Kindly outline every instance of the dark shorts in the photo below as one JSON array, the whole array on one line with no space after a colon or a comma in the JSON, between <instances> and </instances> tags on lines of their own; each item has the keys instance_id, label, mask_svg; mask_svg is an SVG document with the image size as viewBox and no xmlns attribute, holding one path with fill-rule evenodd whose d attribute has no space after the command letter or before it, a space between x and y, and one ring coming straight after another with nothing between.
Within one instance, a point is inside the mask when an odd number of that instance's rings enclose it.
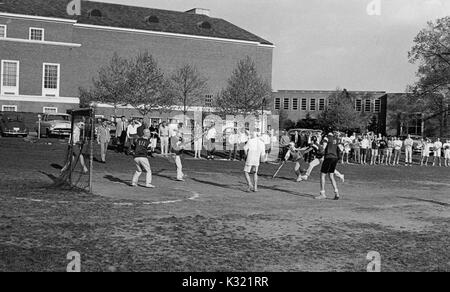
<instances>
[{"instance_id":1,"label":"dark shorts","mask_svg":"<svg viewBox=\"0 0 450 292\"><path fill-rule=\"evenodd\" d=\"M328 174L334 173L336 169L338 163L338 159L336 158L326 158L322 164L321 171L321 173Z\"/></svg>"}]
</instances>

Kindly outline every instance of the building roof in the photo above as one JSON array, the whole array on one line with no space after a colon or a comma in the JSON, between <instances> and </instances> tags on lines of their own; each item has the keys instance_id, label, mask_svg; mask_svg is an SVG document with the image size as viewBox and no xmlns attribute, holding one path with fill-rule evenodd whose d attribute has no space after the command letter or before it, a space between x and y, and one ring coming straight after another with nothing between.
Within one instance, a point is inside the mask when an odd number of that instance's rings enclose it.
<instances>
[{"instance_id":1,"label":"building roof","mask_svg":"<svg viewBox=\"0 0 450 292\"><path fill-rule=\"evenodd\" d=\"M0 0L0 12L16 14L77 20L78 23L85 24L103 26L171 33L217 38L238 40L255 42L266 45L273 45L273 44L233 24L222 19L210 17L206 15L149 8L106 3L87 1L82 1L81 8L81 16L69 16L67 13L67 6L70 1L66 0ZM95 10L100 10L102 17L89 16ZM147 21L148 17L152 17L152 21Z\"/></svg>"}]
</instances>

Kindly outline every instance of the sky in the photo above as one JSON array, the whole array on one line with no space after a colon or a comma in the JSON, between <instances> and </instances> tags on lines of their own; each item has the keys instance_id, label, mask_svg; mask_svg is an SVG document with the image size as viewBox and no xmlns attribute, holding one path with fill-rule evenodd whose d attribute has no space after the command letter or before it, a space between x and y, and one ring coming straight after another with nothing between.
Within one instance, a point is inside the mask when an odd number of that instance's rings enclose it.
<instances>
[{"instance_id":1,"label":"sky","mask_svg":"<svg viewBox=\"0 0 450 292\"><path fill-rule=\"evenodd\" d=\"M414 38L420 30L426 27L427 21L450 15L450 0L125 0L97 0L97 1L180 11L186 11L192 8L206 8L211 10L211 17L222 18L275 44L273 59L273 90L333 90L338 87L350 90L366 91L371 90L397 93L405 92L407 85L414 83L417 64L411 64L408 59L408 52L413 45ZM381 10L371 5L372 1L379 1ZM371 13L377 15L368 15L368 5Z\"/></svg>"}]
</instances>

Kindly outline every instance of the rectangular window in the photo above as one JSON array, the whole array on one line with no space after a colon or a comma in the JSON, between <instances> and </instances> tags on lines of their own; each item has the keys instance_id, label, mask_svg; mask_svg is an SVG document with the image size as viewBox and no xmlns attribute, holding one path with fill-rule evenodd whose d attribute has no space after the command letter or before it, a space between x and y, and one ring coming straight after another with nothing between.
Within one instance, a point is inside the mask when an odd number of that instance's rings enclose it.
<instances>
[{"instance_id":1,"label":"rectangular window","mask_svg":"<svg viewBox=\"0 0 450 292\"><path fill-rule=\"evenodd\" d=\"M17 112L17 106L15 105L2 105L2 111L7 112Z\"/></svg>"},{"instance_id":2,"label":"rectangular window","mask_svg":"<svg viewBox=\"0 0 450 292\"><path fill-rule=\"evenodd\" d=\"M212 107L213 105L213 95L206 95L205 98L205 106L208 107Z\"/></svg>"},{"instance_id":3,"label":"rectangular window","mask_svg":"<svg viewBox=\"0 0 450 292\"><path fill-rule=\"evenodd\" d=\"M319 99L319 111L324 111L325 109L325 99Z\"/></svg>"},{"instance_id":4,"label":"rectangular window","mask_svg":"<svg viewBox=\"0 0 450 292\"><path fill-rule=\"evenodd\" d=\"M355 102L355 111L360 112L362 112L362 100L360 99L356 99Z\"/></svg>"},{"instance_id":5,"label":"rectangular window","mask_svg":"<svg viewBox=\"0 0 450 292\"><path fill-rule=\"evenodd\" d=\"M35 28L31 27L29 31L29 39L35 41L44 41L44 29L40 28Z\"/></svg>"},{"instance_id":6,"label":"rectangular window","mask_svg":"<svg viewBox=\"0 0 450 292\"><path fill-rule=\"evenodd\" d=\"M370 99L366 99L365 101L364 110L366 112L371 112L371 101Z\"/></svg>"},{"instance_id":7,"label":"rectangular window","mask_svg":"<svg viewBox=\"0 0 450 292\"><path fill-rule=\"evenodd\" d=\"M58 64L52 64L44 63L43 70L43 96L59 96L60 72L60 65Z\"/></svg>"},{"instance_id":8,"label":"rectangular window","mask_svg":"<svg viewBox=\"0 0 450 292\"><path fill-rule=\"evenodd\" d=\"M284 110L289 110L290 107L289 102L290 104L290 99L288 98L284 98L283 106Z\"/></svg>"},{"instance_id":9,"label":"rectangular window","mask_svg":"<svg viewBox=\"0 0 450 292\"><path fill-rule=\"evenodd\" d=\"M1 95L18 95L19 91L19 61L2 60L1 65Z\"/></svg>"},{"instance_id":10,"label":"rectangular window","mask_svg":"<svg viewBox=\"0 0 450 292\"><path fill-rule=\"evenodd\" d=\"M311 98L310 101L310 111L315 111L317 110L316 105L316 100L315 98Z\"/></svg>"},{"instance_id":11,"label":"rectangular window","mask_svg":"<svg viewBox=\"0 0 450 292\"><path fill-rule=\"evenodd\" d=\"M299 101L298 98L295 98L293 99L292 110L297 111L299 107L298 104Z\"/></svg>"},{"instance_id":12,"label":"rectangular window","mask_svg":"<svg viewBox=\"0 0 450 292\"><path fill-rule=\"evenodd\" d=\"M57 108L55 107L44 107L43 109L43 113L48 114L57 114L58 112Z\"/></svg>"},{"instance_id":13,"label":"rectangular window","mask_svg":"<svg viewBox=\"0 0 450 292\"><path fill-rule=\"evenodd\" d=\"M307 111L307 100L306 98L302 98L301 101L301 110L303 111Z\"/></svg>"},{"instance_id":14,"label":"rectangular window","mask_svg":"<svg viewBox=\"0 0 450 292\"><path fill-rule=\"evenodd\" d=\"M281 108L281 99L279 98L275 98L275 110L280 110Z\"/></svg>"},{"instance_id":15,"label":"rectangular window","mask_svg":"<svg viewBox=\"0 0 450 292\"><path fill-rule=\"evenodd\" d=\"M0 25L0 38L6 38L7 36L7 26L5 25Z\"/></svg>"},{"instance_id":16,"label":"rectangular window","mask_svg":"<svg viewBox=\"0 0 450 292\"><path fill-rule=\"evenodd\" d=\"M376 113L380 113L381 111L381 101L380 99L376 99L374 102L374 112Z\"/></svg>"}]
</instances>

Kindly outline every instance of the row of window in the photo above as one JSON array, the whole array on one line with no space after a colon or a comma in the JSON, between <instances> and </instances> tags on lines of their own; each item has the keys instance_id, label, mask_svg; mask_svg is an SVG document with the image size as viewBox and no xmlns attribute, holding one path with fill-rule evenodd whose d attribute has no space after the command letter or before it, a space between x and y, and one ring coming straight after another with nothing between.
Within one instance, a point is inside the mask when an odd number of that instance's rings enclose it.
<instances>
[{"instance_id":1,"label":"row of window","mask_svg":"<svg viewBox=\"0 0 450 292\"><path fill-rule=\"evenodd\" d=\"M44 41L45 39L45 30L42 28L29 27L29 40L36 41ZM6 38L7 36L7 25L0 25L0 38Z\"/></svg>"},{"instance_id":2,"label":"row of window","mask_svg":"<svg viewBox=\"0 0 450 292\"><path fill-rule=\"evenodd\" d=\"M323 98L315 99L317 98L309 98L309 102L307 98L275 98L275 105L274 103L275 110L286 110L299 111L297 110L306 111L324 111L326 107L327 103L327 99ZM358 112L370 112L379 113L381 110L381 100L377 99L372 103L372 99L364 99L366 100L359 99L355 99L355 110Z\"/></svg>"},{"instance_id":3,"label":"row of window","mask_svg":"<svg viewBox=\"0 0 450 292\"><path fill-rule=\"evenodd\" d=\"M18 106L16 105L2 105L1 107L1 111L4 112L17 112L18 110ZM49 114L54 114L58 113L58 108L56 107L43 107L43 111L41 112Z\"/></svg>"},{"instance_id":4,"label":"row of window","mask_svg":"<svg viewBox=\"0 0 450 292\"><path fill-rule=\"evenodd\" d=\"M1 70L0 95L19 95L20 62L15 60L1 60ZM59 96L60 80L60 64L45 63L43 64L42 93L43 96Z\"/></svg>"}]
</instances>

